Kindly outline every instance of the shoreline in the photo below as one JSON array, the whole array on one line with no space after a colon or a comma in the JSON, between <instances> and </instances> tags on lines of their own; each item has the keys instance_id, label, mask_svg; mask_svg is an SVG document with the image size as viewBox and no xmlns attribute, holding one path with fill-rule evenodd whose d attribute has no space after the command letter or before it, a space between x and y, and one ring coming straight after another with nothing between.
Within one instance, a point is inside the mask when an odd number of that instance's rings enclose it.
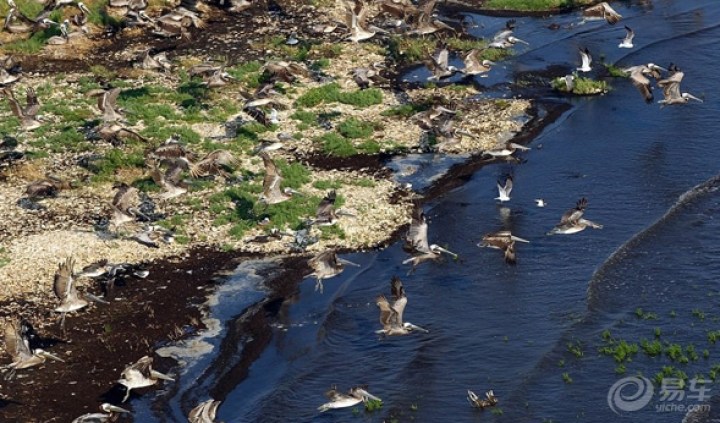
<instances>
[{"instance_id":1,"label":"shoreline","mask_svg":"<svg viewBox=\"0 0 720 423\"><path fill-rule=\"evenodd\" d=\"M371 248L382 248L399 239L409 221L409 212L414 205L422 205L461 184L470 175L485 165L497 161L483 159L477 151L460 164L451 167L442 177L420 193L420 200L388 179L391 172L384 164L391 158L404 153L357 154L348 157L328 156L312 149L304 154L283 155L310 167L311 178L322 173L321 181L333 180L329 173L344 171L340 178L374 178L373 189L384 183L384 202L398 208L398 213L373 242L352 244L335 242L320 244L306 252L288 255L273 251L225 249L222 243L192 242L187 246L170 249L144 263L151 272L147 280L130 280L116 291L123 299L107 306L98 305L89 310L68 317L68 332L63 334L56 325L57 316L52 312L50 293L51 277L36 281L32 291L4 292L0 304L0 317L21 316L31 319L41 337L37 346L61 352L67 363L51 363L26 371L14 380L0 382L0 419L20 418L25 407L41 410L30 422L74 418L84 413L95 411L100 401L119 403L122 394L115 382L124 366L168 343L187 338L202 330L200 302L214 289L219 272L231 270L239 261L261 257L279 258L286 269L267 282L268 296L244 310L233 322L232 330L224 340L220 351L225 359L238 358L227 377L223 376L209 394L222 400L232 388L246 377L252 364L272 341L272 321L282 303L295 292L307 271L307 259L313 253L329 247L339 252L356 252ZM539 131L562 115L570 106L565 103L555 103L532 100L527 122L511 137L514 142L529 143ZM176 364L173 359L156 359L154 368L162 372L171 371ZM426 88L416 90L419 100L437 95L436 89ZM71 379L71 388L49 401L52 392L67 384L67 378ZM84 214L85 230L92 218L104 213L96 210L93 214ZM253 339L245 345L233 341L249 334ZM389 96L401 85L396 82L383 91ZM538 116L537 110L546 106L551 110L543 116ZM91 380L87 380L87 363L93 363ZM64 231L78 232L77 226L71 223ZM404 104L395 100L382 107L392 107ZM49 267L53 272L58 260L50 259ZM123 45L143 42L133 38ZM97 195L98 187L87 190L92 195ZM40 59L30 61L38 66L43 63ZM146 328L135 324L147 320ZM174 314L165 314L164 310L175 310ZM94 259L104 258L95 251ZM459 96L469 94L467 87ZM245 164L259 168L248 160ZM400 71L394 70L393 79Z\"/></svg>"}]
</instances>

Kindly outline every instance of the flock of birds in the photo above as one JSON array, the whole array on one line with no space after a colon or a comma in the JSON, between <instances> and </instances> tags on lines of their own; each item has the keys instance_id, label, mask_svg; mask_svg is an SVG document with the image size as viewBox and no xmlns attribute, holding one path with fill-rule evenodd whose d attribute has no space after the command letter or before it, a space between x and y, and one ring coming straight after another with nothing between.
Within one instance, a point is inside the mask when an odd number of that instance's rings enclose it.
<instances>
[{"instance_id":1,"label":"flock of birds","mask_svg":"<svg viewBox=\"0 0 720 423\"><path fill-rule=\"evenodd\" d=\"M214 177L232 178L232 168L240 163L229 150L216 150L202 157L193 152L175 136L147 151L146 162L153 180L163 191L158 198L166 200L188 193L185 173L193 178ZM54 278L53 291L59 303L54 311L61 314L61 325L64 330L66 314L85 308L92 302L105 303L119 280L148 277L147 270L126 263L116 264L100 261L75 272L75 259L71 257L59 265ZM3 27L10 32L30 32L57 25L62 34L49 40L48 44L63 44L88 31L85 26L90 11L82 2L54 0L33 20L19 12L13 0L7 0L10 8ZM139 190L121 182L111 203L108 230L115 230L131 222L143 222L143 229L129 238L151 248L173 241L173 232L152 224L154 219ZM299 63L267 62L262 70L267 75L266 82L252 94L244 93L244 112L265 126L278 122L277 108L287 107L280 93L274 89L276 81L290 83L302 77L318 77ZM434 11L437 0L428 0L417 6L408 0L383 0L378 2L380 9L394 18L392 28L410 35L426 35L454 29L438 17ZM88 137L119 145L128 137L148 142L144 137L125 125L125 111L116 103L123 90L104 83L103 88L89 92L89 96L96 97L101 122L87 132ZM161 17L151 18L144 11L147 6L146 0L110 0L109 6L127 9L126 17L136 25L152 27L154 32L163 36L187 36L188 28L204 26L198 14L181 6ZM663 91L662 105L683 104L698 98L679 89L684 73L673 63L666 69L650 63L624 69L645 100L651 102L653 98L650 76ZM19 370L62 358L41 349L31 349L31 341L36 336L29 322L14 317L5 324L4 344L14 360L5 367L9 379ZM8 58L0 67L0 83L3 95L24 131L32 131L43 125L38 98L33 88L27 88L24 106L16 98L11 86L21 78L17 63ZM391 300L381 294L376 299L382 328L375 333L385 336L400 336L429 330L403 320L408 300L401 280L395 276L391 282ZM410 273L423 262L439 260L444 253L457 259L457 254L428 241L428 223L421 208L415 208L405 240L405 248L412 255L402 263L411 265ZM283 187L283 174L269 154L283 147L284 134L279 134L277 142L262 143L255 151L262 159L265 170L262 193L257 201L268 206L284 202L303 193ZM466 75L481 76L487 74L495 63L482 59L482 50L471 50L464 58L464 68L458 69L449 64L450 51L442 44L426 62L432 74L428 80L441 80L460 72ZM437 146L458 142L459 135L473 136L453 126L457 112L441 105L436 105L411 117L423 130L445 140ZM117 382L125 387L124 403L132 390L175 379L152 368L153 357L145 356L123 370ZM359 42L389 31L367 23L369 4L359 0L347 3L345 25L348 40ZM338 256L330 249L307 261L317 282L316 290L323 291L323 280L339 275L347 265L359 266ZM588 202L584 197L561 217L560 222L547 234L573 234L588 228L603 228L584 217ZM356 386L344 394L334 387L326 393L329 401L319 407L320 411L348 407L371 400L382 401L363 386ZM530 242L505 230L484 235L478 246L501 250L507 263L516 263L516 243ZM73 183L49 176L27 185L26 194L32 202L56 196L60 191L73 188ZM217 63L204 63L188 69L189 75L201 77L208 88L223 87L235 79ZM307 225L334 225L340 216L353 214L335 209L336 193L331 190L318 205L315 216ZM383 64L374 64L368 68L356 68L349 71L360 88L388 81L382 76ZM189 415L189 422L206 423L214 421L220 402L211 399L195 407ZM487 47L505 49L527 42L514 36L514 20L492 38ZM293 244L301 249L312 241L307 232L289 233L275 229L264 235L256 237L251 242L267 242L289 236L294 238ZM139 60L139 66L147 70L168 71L174 67L163 52L154 56L148 49ZM603 19L614 25L622 17L604 2L583 11L584 20ZM107 403L101 406L101 412L78 417L74 422L103 422L129 410ZM530 148L508 141L500 147L483 152L489 157L516 160L513 154ZM492 407L499 401L490 389L483 398L468 390L467 400L476 408ZM77 289L77 281L80 277L98 280L104 295L100 297ZM80 13L61 23L47 19L53 10L76 6ZM498 181L498 202L503 203L511 200L513 181L510 176L502 183ZM592 70L592 55L582 48L580 73ZM252 5L246 0L230 0L230 11L242 11ZM633 48L634 31L626 26L626 35L619 48ZM325 33L336 30L338 22L316 29ZM544 207L544 200L537 199L537 206ZM79 32L71 32L71 25L78 26ZM565 82L570 86L574 78L568 77Z\"/></svg>"}]
</instances>

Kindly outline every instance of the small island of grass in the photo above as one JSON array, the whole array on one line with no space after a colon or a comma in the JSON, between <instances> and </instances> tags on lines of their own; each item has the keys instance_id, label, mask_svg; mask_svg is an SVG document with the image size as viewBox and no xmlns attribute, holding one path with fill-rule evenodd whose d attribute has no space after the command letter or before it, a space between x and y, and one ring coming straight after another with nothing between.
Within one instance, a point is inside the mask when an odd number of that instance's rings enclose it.
<instances>
[{"instance_id":1,"label":"small island of grass","mask_svg":"<svg viewBox=\"0 0 720 423\"><path fill-rule=\"evenodd\" d=\"M559 77L552 80L551 85L555 90L565 93L569 93L577 95L597 95L607 93L610 89L609 84L603 80L596 80L589 78L574 75L570 83L567 82L566 77Z\"/></svg>"}]
</instances>

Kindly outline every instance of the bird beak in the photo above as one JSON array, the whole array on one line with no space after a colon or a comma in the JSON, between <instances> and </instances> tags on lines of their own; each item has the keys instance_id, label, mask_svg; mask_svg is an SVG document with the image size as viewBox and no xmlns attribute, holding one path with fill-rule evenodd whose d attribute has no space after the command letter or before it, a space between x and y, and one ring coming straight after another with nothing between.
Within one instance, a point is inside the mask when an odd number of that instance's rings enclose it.
<instances>
[{"instance_id":1,"label":"bird beak","mask_svg":"<svg viewBox=\"0 0 720 423\"><path fill-rule=\"evenodd\" d=\"M514 143L510 143L509 146L513 148L519 149L525 151L530 150L531 148L521 145Z\"/></svg>"},{"instance_id":2,"label":"bird beak","mask_svg":"<svg viewBox=\"0 0 720 423\"><path fill-rule=\"evenodd\" d=\"M701 99L690 94L687 94L687 97L690 99L695 100L701 103L705 102Z\"/></svg>"},{"instance_id":3,"label":"bird beak","mask_svg":"<svg viewBox=\"0 0 720 423\"><path fill-rule=\"evenodd\" d=\"M525 41L518 38L514 38L515 41L519 43L524 44L529 46L529 43Z\"/></svg>"},{"instance_id":4,"label":"bird beak","mask_svg":"<svg viewBox=\"0 0 720 423\"><path fill-rule=\"evenodd\" d=\"M437 250L450 255L454 258L458 258L458 255L442 247L439 247L438 245Z\"/></svg>"},{"instance_id":5,"label":"bird beak","mask_svg":"<svg viewBox=\"0 0 720 423\"><path fill-rule=\"evenodd\" d=\"M429 330L423 328L413 324L409 324L409 327L413 329L411 330L415 330L420 331L425 333L429 333Z\"/></svg>"},{"instance_id":6,"label":"bird beak","mask_svg":"<svg viewBox=\"0 0 720 423\"><path fill-rule=\"evenodd\" d=\"M175 379L170 377L170 376L164 374L156 371L155 370L151 370L151 376L156 379L161 379L169 381L175 381Z\"/></svg>"},{"instance_id":7,"label":"bird beak","mask_svg":"<svg viewBox=\"0 0 720 423\"><path fill-rule=\"evenodd\" d=\"M303 196L304 194L298 191L288 187L287 192L293 194L291 195Z\"/></svg>"},{"instance_id":8,"label":"bird beak","mask_svg":"<svg viewBox=\"0 0 720 423\"><path fill-rule=\"evenodd\" d=\"M511 236L511 238L513 241L524 242L524 243L528 243L531 241L515 236Z\"/></svg>"},{"instance_id":9,"label":"bird beak","mask_svg":"<svg viewBox=\"0 0 720 423\"><path fill-rule=\"evenodd\" d=\"M357 267L362 267L358 264L345 259L339 258L338 257L338 262L342 263L343 264L349 265Z\"/></svg>"},{"instance_id":10,"label":"bird beak","mask_svg":"<svg viewBox=\"0 0 720 423\"><path fill-rule=\"evenodd\" d=\"M85 297L90 300L94 302L106 304L108 304L110 303L101 298L91 294L87 293L85 293Z\"/></svg>"},{"instance_id":11,"label":"bird beak","mask_svg":"<svg viewBox=\"0 0 720 423\"><path fill-rule=\"evenodd\" d=\"M129 410L125 409L124 408L109 404L105 407L107 411L110 411L116 413L131 413Z\"/></svg>"},{"instance_id":12,"label":"bird beak","mask_svg":"<svg viewBox=\"0 0 720 423\"><path fill-rule=\"evenodd\" d=\"M63 362L65 361L59 357L55 355L45 351L40 351L42 352L37 352L37 355L47 358L54 359L52 360Z\"/></svg>"},{"instance_id":13,"label":"bird beak","mask_svg":"<svg viewBox=\"0 0 720 423\"><path fill-rule=\"evenodd\" d=\"M380 398L373 395L363 389L358 389L358 391L363 397L364 398L369 399L373 399L373 400L382 402L382 400Z\"/></svg>"}]
</instances>

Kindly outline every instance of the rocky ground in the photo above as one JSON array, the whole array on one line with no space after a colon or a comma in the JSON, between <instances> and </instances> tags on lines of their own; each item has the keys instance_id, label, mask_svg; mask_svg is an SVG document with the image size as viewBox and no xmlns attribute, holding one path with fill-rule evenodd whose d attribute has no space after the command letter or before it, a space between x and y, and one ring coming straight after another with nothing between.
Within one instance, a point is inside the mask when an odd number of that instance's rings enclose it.
<instances>
[{"instance_id":1,"label":"rocky ground","mask_svg":"<svg viewBox=\"0 0 720 423\"><path fill-rule=\"evenodd\" d=\"M90 26L95 38L64 46L45 46L39 53L17 56L26 73L13 89L19 99L26 87L34 87L40 100L43 125L34 131L22 131L5 101L0 102L1 153L22 152L25 158L0 168L0 316L21 316L32 321L41 336L41 345L62 357L67 363L48 363L1 384L0 421L19 421L26 406L47 410L28 421L66 421L97 406L100 398L114 398L112 388L123 366L154 350L160 339L178 339L197 329L199 313L191 311L204 292L196 288L211 285L213 270L232 267L232 257L275 254L305 257L327 249L358 250L381 246L410 221L410 212L419 195L393 181L383 162L393 155L427 149L426 137L411 115L440 101L458 111L458 127L471 134L443 150L444 154L461 153L481 154L515 136L530 119L532 102L517 99L487 100L470 86L403 88L394 82L399 68L406 66L384 39L355 45L345 41L342 29L318 35L313 26L330 24L342 15L342 2L259 4L235 17L208 6L205 29L192 31L192 39L159 40L138 29L126 30L114 39L101 39L102 26ZM51 286L59 262L73 255L79 268L104 258L111 262L145 263L151 274L148 280L119 287L121 301L79 312L65 334L57 326L58 316L50 311L55 303ZM221 148L230 151L239 160L231 175L188 180L189 193L163 201L145 162L145 153L177 133L182 141L199 156ZM121 182L136 186L154 207L155 223L176 231L176 242L149 249L132 239L147 222L130 223L116 231L107 229L114 184ZM279 123L265 127L242 111L243 93L253 91L264 77L262 65L269 61L293 61L313 71L294 82L277 84L287 108L279 111ZM127 111L127 127L141 134L148 142L127 139L120 145L86 139L84 131L97 123L101 113L87 94L103 81L124 88L117 103ZM272 153L285 175L286 185L304 194L280 205L264 207L256 200L262 190L263 164L252 152L262 140L275 141L280 133L290 135L283 149ZM338 192L338 207L356 216L342 218L334 228L310 228L308 235L318 240L302 251L293 248L293 236L262 244L250 241L274 228L293 233L312 217L318 203L331 189ZM187 69L210 56L220 60L238 81L210 90L187 76ZM49 174L73 182L74 187L35 204L26 202L25 186ZM352 68L382 62L389 82L361 91L347 72ZM165 73L137 69L138 57L149 47L167 51L175 69ZM67 397L48 400L38 389L50 390L70 378L75 389L66 390ZM90 279L79 279L81 290L99 291ZM291 33L305 42L292 47L284 43ZM93 380L78 379L92 362ZM174 317L154 310L188 310ZM479 42L459 40L472 49Z\"/></svg>"}]
</instances>

